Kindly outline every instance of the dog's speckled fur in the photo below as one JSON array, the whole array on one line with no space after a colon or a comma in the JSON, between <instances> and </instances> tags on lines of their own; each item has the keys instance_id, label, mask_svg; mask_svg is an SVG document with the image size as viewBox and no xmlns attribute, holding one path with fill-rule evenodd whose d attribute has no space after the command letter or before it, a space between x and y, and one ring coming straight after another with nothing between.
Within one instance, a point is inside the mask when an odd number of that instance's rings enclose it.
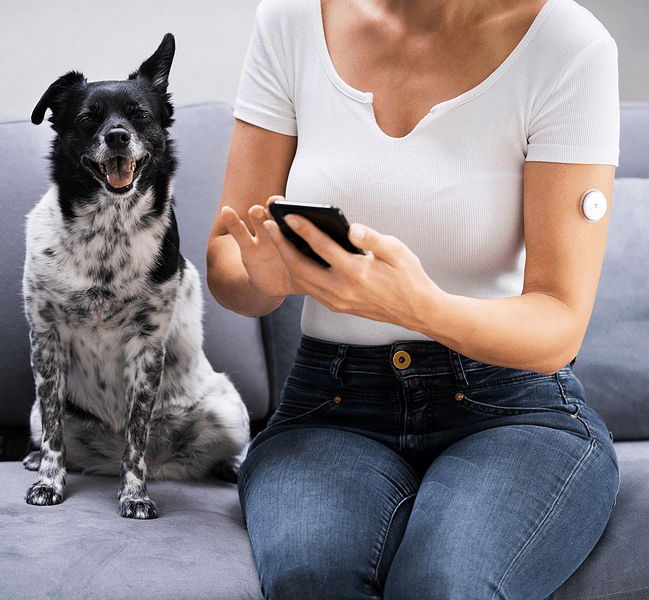
<instances>
[{"instance_id":1,"label":"dog's speckled fur","mask_svg":"<svg viewBox=\"0 0 649 600\"><path fill-rule=\"evenodd\" d=\"M32 364L38 394L31 417L32 438L39 448L24 460L26 468L38 471L38 477L25 496L28 503L38 505L58 504L63 498L66 468L99 474L120 474L119 509L121 516L145 519L157 516L156 506L147 496L145 479L196 479L212 471L231 480L236 479L237 459L249 438L248 413L228 377L213 371L202 350L202 298L197 270L180 254L171 187L176 163L168 133L173 111L167 92L167 81L175 49L173 36L167 35L154 55L125 81L87 83L80 73L70 72L52 84L34 110L32 122L41 123L48 108L52 110L51 123L56 133L51 154L52 187L28 216L26 257L23 286L25 306L31 332ZM130 182L107 178L106 163L123 165L127 159L135 168Z\"/></svg>"}]
</instances>

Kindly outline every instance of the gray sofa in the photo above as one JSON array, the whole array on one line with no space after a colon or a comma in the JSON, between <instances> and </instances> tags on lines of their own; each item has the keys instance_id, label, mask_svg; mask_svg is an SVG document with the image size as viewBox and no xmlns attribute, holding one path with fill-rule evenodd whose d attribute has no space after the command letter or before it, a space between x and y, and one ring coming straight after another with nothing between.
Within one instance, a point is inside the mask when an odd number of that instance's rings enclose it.
<instances>
[{"instance_id":1,"label":"gray sofa","mask_svg":"<svg viewBox=\"0 0 649 600\"><path fill-rule=\"evenodd\" d=\"M21 303L20 286L24 250L23 217L48 187L46 156L51 132L47 126L35 127L26 120L0 119L0 174L3 218L0 315L2 336L0 344L0 599L33 599L209 599L237 600L262 598L235 486L215 480L193 483L150 482L149 490L161 513L157 520L141 522L120 518L116 509L117 479L70 474L64 503L51 508L26 505L22 496L35 477L17 461L27 450L26 426L34 392L28 353L28 334ZM617 504L603 537L582 567L551 598L555 600L649 600L649 104L623 104L622 154L616 180L608 250L591 325L575 368L588 390L590 404L598 410L614 434L620 459L622 481ZM254 429L258 431L276 406L280 389L299 338L300 298L290 298L273 314L261 319L247 319L221 309L205 291L205 351L216 369L227 372L240 391L250 411ZM204 251L222 183L233 117L230 106L218 103L179 107L172 133L178 144L180 167L175 184L182 252L204 273Z\"/></svg>"}]
</instances>

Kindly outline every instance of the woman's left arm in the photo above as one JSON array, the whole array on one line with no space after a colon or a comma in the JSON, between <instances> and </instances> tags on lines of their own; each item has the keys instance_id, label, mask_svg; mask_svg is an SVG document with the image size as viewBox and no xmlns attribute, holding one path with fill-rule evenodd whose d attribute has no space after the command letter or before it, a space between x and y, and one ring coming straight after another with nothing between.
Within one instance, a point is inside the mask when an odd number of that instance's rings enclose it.
<instances>
[{"instance_id":1,"label":"woman's left arm","mask_svg":"<svg viewBox=\"0 0 649 600\"><path fill-rule=\"evenodd\" d=\"M588 189L601 189L610 204L615 168L611 166L527 162L524 175L524 218L526 257L524 284L521 296L490 300L475 299L451 295L440 290L424 271L418 258L400 241L358 224L351 226L350 241L369 252L364 257L346 252L304 219L295 216L292 221L298 232L333 268L325 269L303 257L283 237L273 221L265 224L298 285L330 310L393 323L424 334L468 357L485 363L548 374L556 372L571 361L578 353L590 318L605 250L609 211L597 224L586 221L581 214L580 199Z\"/></svg>"}]
</instances>

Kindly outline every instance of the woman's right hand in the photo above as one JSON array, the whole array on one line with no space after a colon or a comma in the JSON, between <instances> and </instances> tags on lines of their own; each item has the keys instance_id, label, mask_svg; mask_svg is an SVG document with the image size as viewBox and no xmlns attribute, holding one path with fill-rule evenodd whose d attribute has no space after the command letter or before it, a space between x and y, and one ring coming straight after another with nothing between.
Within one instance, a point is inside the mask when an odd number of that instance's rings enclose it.
<instances>
[{"instance_id":1,"label":"woman's right hand","mask_svg":"<svg viewBox=\"0 0 649 600\"><path fill-rule=\"evenodd\" d=\"M221 221L238 245L241 255L242 262L252 283L266 296L283 300L287 295L300 295L305 293L295 285L286 268L285 264L263 225L265 221L271 218L266 209L260 205L253 205L247 213L252 226L252 233L246 224L233 209L228 206L222 207ZM269 202L273 201L276 197L270 197Z\"/></svg>"}]
</instances>

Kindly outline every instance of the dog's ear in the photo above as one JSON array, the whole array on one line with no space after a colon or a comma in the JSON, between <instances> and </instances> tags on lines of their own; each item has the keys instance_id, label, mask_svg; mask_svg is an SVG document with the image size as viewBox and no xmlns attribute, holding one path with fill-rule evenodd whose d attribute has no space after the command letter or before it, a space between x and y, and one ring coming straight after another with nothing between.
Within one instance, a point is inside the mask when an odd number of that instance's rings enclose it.
<instances>
[{"instance_id":1,"label":"dog's ear","mask_svg":"<svg viewBox=\"0 0 649 600\"><path fill-rule=\"evenodd\" d=\"M64 107L69 94L76 91L82 91L86 86L86 80L82 73L72 71L61 77L51 84L39 101L33 111L31 117L31 121L37 125L42 123L46 112L48 108L52 109L54 119L59 109Z\"/></svg>"},{"instance_id":2,"label":"dog's ear","mask_svg":"<svg viewBox=\"0 0 649 600\"><path fill-rule=\"evenodd\" d=\"M130 80L141 78L145 79L154 90L158 92L166 92L168 85L168 79L175 52L175 38L171 33L167 33L158 48L152 56L142 63L139 69L129 76Z\"/></svg>"},{"instance_id":3,"label":"dog's ear","mask_svg":"<svg viewBox=\"0 0 649 600\"><path fill-rule=\"evenodd\" d=\"M45 114L48 108L52 109L53 113L56 113L58 109L64 106L70 93L77 91L83 91L86 86L86 80L82 73L72 71L53 82L43 95L32 112L31 119L34 124L40 124L44 119Z\"/></svg>"}]
</instances>

